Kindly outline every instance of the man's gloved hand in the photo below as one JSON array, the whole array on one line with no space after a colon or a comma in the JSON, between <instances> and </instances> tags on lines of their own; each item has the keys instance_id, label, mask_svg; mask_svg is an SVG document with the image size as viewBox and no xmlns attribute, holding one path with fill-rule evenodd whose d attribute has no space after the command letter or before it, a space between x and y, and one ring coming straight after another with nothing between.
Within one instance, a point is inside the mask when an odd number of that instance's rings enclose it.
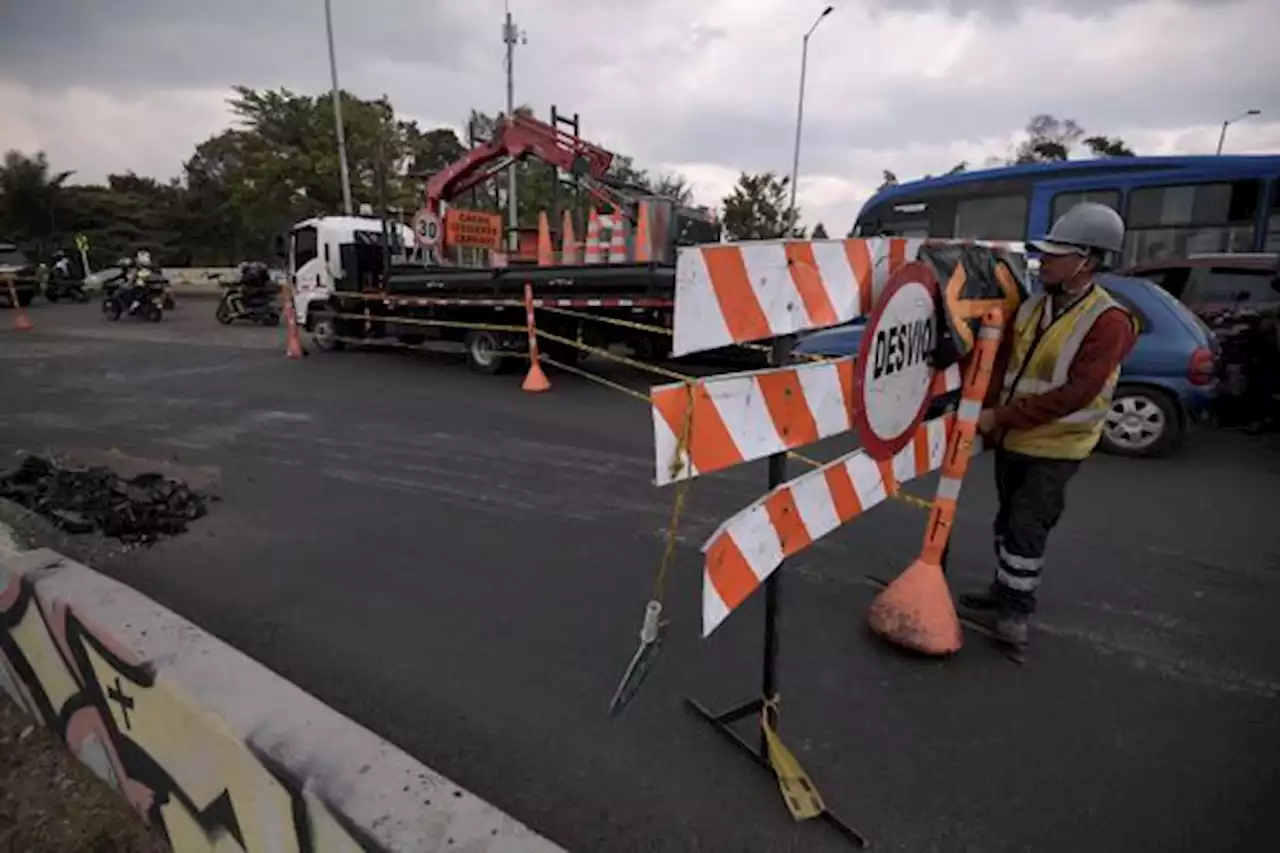
<instances>
[{"instance_id":1,"label":"man's gloved hand","mask_svg":"<svg viewBox=\"0 0 1280 853\"><path fill-rule=\"evenodd\" d=\"M991 435L996 429L995 411L992 409L985 409L980 412L977 424L978 432L984 435Z\"/></svg>"}]
</instances>

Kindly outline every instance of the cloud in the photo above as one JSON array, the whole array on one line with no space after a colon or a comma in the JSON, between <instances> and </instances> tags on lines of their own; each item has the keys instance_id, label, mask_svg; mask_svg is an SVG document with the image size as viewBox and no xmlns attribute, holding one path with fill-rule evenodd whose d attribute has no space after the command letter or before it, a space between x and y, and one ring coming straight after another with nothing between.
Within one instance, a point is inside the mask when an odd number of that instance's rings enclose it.
<instances>
[{"instance_id":1,"label":"cloud","mask_svg":"<svg viewBox=\"0 0 1280 853\"><path fill-rule=\"evenodd\" d=\"M1008 153L1029 116L1040 111L1075 119L1091 132L1121 136L1142 153L1209 153L1216 144L1220 121L1251 107L1264 114L1231 127L1227 149L1236 152L1280 151L1280 54L1272 49L1280 11L1274 0L1071 0L845 0L810 38L799 197L805 220L842 232L887 167L905 179ZM225 100L233 84L323 92L329 85L323 6L314 0L113 0L112 4L66 0L8 0L0 43L0 148L46 149L55 165L90 181L126 169L172 177L197 143L229 123ZM545 115L551 105L582 116L584 135L659 171L683 171L704 202L717 202L741 170L790 171L802 36L824 4L793 0L672 0L569 2L562 0L511 0L514 16L528 40L516 50L516 97ZM425 125L462 125L471 108L494 112L505 103L499 0L380 0L376 5L332 0L341 84L364 97L388 94L401 112Z\"/></svg>"}]
</instances>

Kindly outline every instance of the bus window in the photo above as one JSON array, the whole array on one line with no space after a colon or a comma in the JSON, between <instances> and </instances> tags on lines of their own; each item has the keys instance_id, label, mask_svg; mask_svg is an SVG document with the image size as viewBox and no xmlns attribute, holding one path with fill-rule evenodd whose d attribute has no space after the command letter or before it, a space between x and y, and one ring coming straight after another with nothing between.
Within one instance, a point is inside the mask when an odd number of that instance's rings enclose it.
<instances>
[{"instance_id":1,"label":"bus window","mask_svg":"<svg viewBox=\"0 0 1280 853\"><path fill-rule=\"evenodd\" d=\"M1053 223L1067 211L1080 203L1091 202L1105 205L1120 213L1121 207L1121 193L1117 190L1107 190L1103 189L1074 192L1063 192L1053 197L1049 222Z\"/></svg>"},{"instance_id":2,"label":"bus window","mask_svg":"<svg viewBox=\"0 0 1280 853\"><path fill-rule=\"evenodd\" d=\"M1028 210L1028 199L1026 195L1004 195L972 198L961 200L956 204L953 233L945 236L964 239L1023 241L1026 237Z\"/></svg>"},{"instance_id":3,"label":"bus window","mask_svg":"<svg viewBox=\"0 0 1280 853\"><path fill-rule=\"evenodd\" d=\"M1280 252L1280 178L1272 182L1272 186L1264 245L1264 251L1273 252Z\"/></svg>"},{"instance_id":4,"label":"bus window","mask_svg":"<svg viewBox=\"0 0 1280 853\"><path fill-rule=\"evenodd\" d=\"M1124 263L1130 265L1165 256L1183 256L1200 253L1253 251L1255 224L1262 186L1259 180L1241 180L1232 182L1192 184L1137 188L1130 190L1126 220L1128 231L1125 242Z\"/></svg>"}]
</instances>

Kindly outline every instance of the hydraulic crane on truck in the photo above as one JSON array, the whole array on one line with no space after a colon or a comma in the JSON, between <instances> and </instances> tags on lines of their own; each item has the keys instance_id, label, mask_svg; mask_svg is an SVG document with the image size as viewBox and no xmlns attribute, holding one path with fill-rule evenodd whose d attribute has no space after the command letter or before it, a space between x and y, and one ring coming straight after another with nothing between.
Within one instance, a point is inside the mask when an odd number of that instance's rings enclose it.
<instances>
[{"instance_id":1,"label":"hydraulic crane on truck","mask_svg":"<svg viewBox=\"0 0 1280 853\"><path fill-rule=\"evenodd\" d=\"M576 135L527 115L517 115L500 120L491 138L471 150L428 180L424 192L424 214L430 220L439 222L449 201L495 177L518 162L531 157L573 176L593 200L623 216L631 227L635 225L641 196L625 191L622 183L610 179L608 173L615 157L613 153Z\"/></svg>"}]
</instances>

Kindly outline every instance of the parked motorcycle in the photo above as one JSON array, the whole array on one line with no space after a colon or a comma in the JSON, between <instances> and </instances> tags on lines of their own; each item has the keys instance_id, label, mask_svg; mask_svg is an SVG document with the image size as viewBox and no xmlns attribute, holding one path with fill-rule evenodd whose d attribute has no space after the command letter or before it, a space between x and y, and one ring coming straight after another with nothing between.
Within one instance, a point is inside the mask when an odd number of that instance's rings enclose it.
<instances>
[{"instance_id":1,"label":"parked motorcycle","mask_svg":"<svg viewBox=\"0 0 1280 853\"><path fill-rule=\"evenodd\" d=\"M152 278L145 269L141 269L132 277L132 281L127 281L104 291L102 306L103 313L109 320L117 321L123 316L139 316L152 322L158 322L163 318L165 297L163 280Z\"/></svg>"}]
</instances>

